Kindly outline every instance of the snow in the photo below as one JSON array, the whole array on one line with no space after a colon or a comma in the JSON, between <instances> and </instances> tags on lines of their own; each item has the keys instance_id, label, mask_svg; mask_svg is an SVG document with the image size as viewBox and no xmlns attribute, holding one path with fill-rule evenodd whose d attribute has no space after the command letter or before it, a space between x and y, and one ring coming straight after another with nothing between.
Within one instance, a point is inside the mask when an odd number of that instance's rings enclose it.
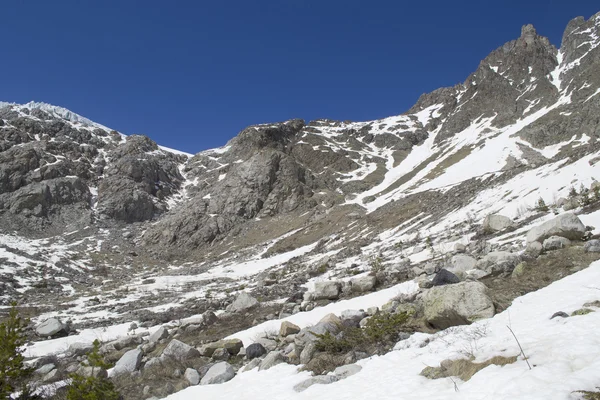
<instances>
[{"instance_id":1,"label":"snow","mask_svg":"<svg viewBox=\"0 0 600 400\"><path fill-rule=\"evenodd\" d=\"M296 372L298 367L282 364L265 371L254 370L240 374L225 384L191 387L166 398L170 400L188 400L200 398L271 399L309 399L313 400L348 399L408 400L415 399L490 399L501 400L526 399L531 400L572 399L572 391L593 389L599 384L600 358L600 312L566 318L549 319L557 311L572 312L582 307L584 303L600 299L600 262L595 262L588 268L554 283L545 288L516 299L508 309L490 319L479 321L469 326L456 327L431 335L419 333L398 344L395 351L358 362L363 368L358 374L329 385L315 385L301 393L294 392L292 387L310 376L307 372ZM477 373L466 383L458 378L430 380L420 376L420 371L427 366L438 366L443 359L466 358L466 352L473 354L477 363L498 355L519 357L517 362L502 367L490 366ZM507 325L515 332L533 368L529 370Z\"/></svg>"}]
</instances>

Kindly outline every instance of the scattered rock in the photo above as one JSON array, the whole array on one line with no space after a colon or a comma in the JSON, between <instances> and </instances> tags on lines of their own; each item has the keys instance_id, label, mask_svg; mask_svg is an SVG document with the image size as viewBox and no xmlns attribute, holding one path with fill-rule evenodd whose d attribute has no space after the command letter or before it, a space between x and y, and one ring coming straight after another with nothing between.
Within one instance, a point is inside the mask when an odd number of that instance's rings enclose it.
<instances>
[{"instance_id":1,"label":"scattered rock","mask_svg":"<svg viewBox=\"0 0 600 400\"><path fill-rule=\"evenodd\" d=\"M477 268L489 273L508 272L512 272L513 268L522 260L518 254L512 253L505 251L496 251L488 253L482 260L477 262Z\"/></svg>"},{"instance_id":2,"label":"scattered rock","mask_svg":"<svg viewBox=\"0 0 600 400\"><path fill-rule=\"evenodd\" d=\"M35 374L40 375L45 375L56 368L55 364L51 363L52 364L46 364L34 371Z\"/></svg>"},{"instance_id":3,"label":"scattered rock","mask_svg":"<svg viewBox=\"0 0 600 400\"><path fill-rule=\"evenodd\" d=\"M377 280L375 276L367 275L362 277L356 278L351 279L352 287L352 291L357 293L361 293L371 291L375 286Z\"/></svg>"},{"instance_id":4,"label":"scattered rock","mask_svg":"<svg viewBox=\"0 0 600 400\"><path fill-rule=\"evenodd\" d=\"M316 344L312 342L311 342L306 344L306 345L302 350L300 354L299 360L301 364L308 364L310 361L314 356L317 350L316 348Z\"/></svg>"},{"instance_id":5,"label":"scattered rock","mask_svg":"<svg viewBox=\"0 0 600 400\"><path fill-rule=\"evenodd\" d=\"M169 332L166 328L161 326L153 333L148 337L148 341L152 343L157 342L168 337L169 336Z\"/></svg>"},{"instance_id":6,"label":"scattered rock","mask_svg":"<svg viewBox=\"0 0 600 400\"><path fill-rule=\"evenodd\" d=\"M503 231L509 228L514 228L515 224L511 219L505 216L500 215L490 214L484 218L483 224L483 228L484 232L491 233L496 232Z\"/></svg>"},{"instance_id":7,"label":"scattered rock","mask_svg":"<svg viewBox=\"0 0 600 400\"><path fill-rule=\"evenodd\" d=\"M584 251L587 252L600 252L600 240L594 239L595 240L590 240L585 243L584 246Z\"/></svg>"},{"instance_id":8,"label":"scattered rock","mask_svg":"<svg viewBox=\"0 0 600 400\"><path fill-rule=\"evenodd\" d=\"M280 328L279 335L283 337L286 337L293 334L299 333L301 329L296 325L288 321L283 321Z\"/></svg>"},{"instance_id":9,"label":"scattered rock","mask_svg":"<svg viewBox=\"0 0 600 400\"><path fill-rule=\"evenodd\" d=\"M37 325L35 329L38 336L43 337L51 337L66 336L69 331L68 325L62 323L59 319L55 318L50 318Z\"/></svg>"},{"instance_id":10,"label":"scattered rock","mask_svg":"<svg viewBox=\"0 0 600 400\"><path fill-rule=\"evenodd\" d=\"M556 250L568 247L571 245L571 241L569 239L559 236L551 236L543 241L543 249L546 251Z\"/></svg>"},{"instance_id":11,"label":"scattered rock","mask_svg":"<svg viewBox=\"0 0 600 400\"><path fill-rule=\"evenodd\" d=\"M219 348L214 351L212 355L212 359L218 361L228 361L231 356L227 349L221 348Z\"/></svg>"},{"instance_id":12,"label":"scattered rock","mask_svg":"<svg viewBox=\"0 0 600 400\"><path fill-rule=\"evenodd\" d=\"M217 349L224 349L228 351L232 355L237 355L243 346L243 342L241 340L233 338L235 339L224 339L219 341L206 344L200 347L200 353L202 356L211 357Z\"/></svg>"},{"instance_id":13,"label":"scattered rock","mask_svg":"<svg viewBox=\"0 0 600 400\"><path fill-rule=\"evenodd\" d=\"M93 343L77 342L72 344L71 344L68 349L68 353L69 353L74 356L81 356L85 355L89 353L93 350L94 347Z\"/></svg>"},{"instance_id":14,"label":"scattered rock","mask_svg":"<svg viewBox=\"0 0 600 400\"><path fill-rule=\"evenodd\" d=\"M543 247L542 243L538 241L528 242L525 252L525 254L531 257L536 258L542 253Z\"/></svg>"},{"instance_id":15,"label":"scattered rock","mask_svg":"<svg viewBox=\"0 0 600 400\"><path fill-rule=\"evenodd\" d=\"M200 383L201 385L218 384L226 382L230 380L235 376L235 372L233 368L229 363L225 362L220 362L213 365L207 372L205 376L201 379Z\"/></svg>"},{"instance_id":16,"label":"scattered rock","mask_svg":"<svg viewBox=\"0 0 600 400\"><path fill-rule=\"evenodd\" d=\"M477 263L476 259L468 255L462 254L457 254L452 257L450 262L451 266L446 269L456 275L464 278L467 271L471 270L476 268Z\"/></svg>"},{"instance_id":17,"label":"scattered rock","mask_svg":"<svg viewBox=\"0 0 600 400\"><path fill-rule=\"evenodd\" d=\"M487 287L480 282L474 281L469 281L451 285L437 286L427 291L423 299L424 313L425 319L430 325L438 329L444 329L452 326L469 324L479 319L492 317L494 314L494 306L490 298L487 293Z\"/></svg>"},{"instance_id":18,"label":"scattered rock","mask_svg":"<svg viewBox=\"0 0 600 400\"><path fill-rule=\"evenodd\" d=\"M335 281L319 281L314 283L314 289L311 294L313 300L335 300L339 298L341 287L340 283Z\"/></svg>"},{"instance_id":19,"label":"scattered rock","mask_svg":"<svg viewBox=\"0 0 600 400\"><path fill-rule=\"evenodd\" d=\"M526 269L526 263L522 262L516 266L512 272L511 277L512 278L518 278L524 274Z\"/></svg>"},{"instance_id":20,"label":"scattered rock","mask_svg":"<svg viewBox=\"0 0 600 400\"><path fill-rule=\"evenodd\" d=\"M552 236L558 236L573 240L581 240L584 236L586 231L585 226L577 216L573 213L565 213L557 217L529 230L526 237L528 243L536 241L541 242Z\"/></svg>"},{"instance_id":21,"label":"scattered rock","mask_svg":"<svg viewBox=\"0 0 600 400\"><path fill-rule=\"evenodd\" d=\"M166 357L175 359L181 361L192 358L200 356L199 351L193 347L186 344L176 339L173 339L162 352L162 357Z\"/></svg>"},{"instance_id":22,"label":"scattered rock","mask_svg":"<svg viewBox=\"0 0 600 400\"><path fill-rule=\"evenodd\" d=\"M196 370L191 368L187 368L184 373L184 377L190 385L198 385L200 381L200 374Z\"/></svg>"},{"instance_id":23,"label":"scattered rock","mask_svg":"<svg viewBox=\"0 0 600 400\"><path fill-rule=\"evenodd\" d=\"M441 269L435 276L431 282L432 286L441 286L451 284L455 284L460 282L460 278L459 278L454 274L445 269Z\"/></svg>"},{"instance_id":24,"label":"scattered rock","mask_svg":"<svg viewBox=\"0 0 600 400\"><path fill-rule=\"evenodd\" d=\"M261 357L267 353L267 351L263 345L259 343L253 343L246 348L246 358L250 360Z\"/></svg>"},{"instance_id":25,"label":"scattered rock","mask_svg":"<svg viewBox=\"0 0 600 400\"><path fill-rule=\"evenodd\" d=\"M262 361L259 367L259 371L267 370L278 364L285 362L285 358L281 351L271 351Z\"/></svg>"},{"instance_id":26,"label":"scattered rock","mask_svg":"<svg viewBox=\"0 0 600 400\"><path fill-rule=\"evenodd\" d=\"M253 297L245 292L241 292L235 300L227 309L230 312L239 312L251 309L259 305L258 300Z\"/></svg>"},{"instance_id":27,"label":"scattered rock","mask_svg":"<svg viewBox=\"0 0 600 400\"><path fill-rule=\"evenodd\" d=\"M559 317L564 318L568 318L569 316L568 314L562 311L559 311L555 313L549 318L552 319Z\"/></svg>"},{"instance_id":28,"label":"scattered rock","mask_svg":"<svg viewBox=\"0 0 600 400\"><path fill-rule=\"evenodd\" d=\"M142 351L138 349L134 349L126 352L119 360L112 371L112 376L117 376L123 374L130 373L138 370L140 366L143 355Z\"/></svg>"}]
</instances>

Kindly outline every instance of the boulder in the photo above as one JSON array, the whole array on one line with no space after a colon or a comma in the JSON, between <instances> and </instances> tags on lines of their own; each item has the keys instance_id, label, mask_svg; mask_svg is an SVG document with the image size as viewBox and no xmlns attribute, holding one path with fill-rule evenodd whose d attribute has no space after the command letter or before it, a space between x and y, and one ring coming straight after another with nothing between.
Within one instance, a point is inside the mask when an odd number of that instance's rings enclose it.
<instances>
[{"instance_id":1,"label":"boulder","mask_svg":"<svg viewBox=\"0 0 600 400\"><path fill-rule=\"evenodd\" d=\"M272 351L276 349L277 347L277 342L274 340L266 338L259 338L255 340L255 342L260 344L268 351Z\"/></svg>"},{"instance_id":2,"label":"boulder","mask_svg":"<svg viewBox=\"0 0 600 400\"><path fill-rule=\"evenodd\" d=\"M237 355L243 346L243 342L241 340L233 338L234 339L224 339L216 342L210 343L203 345L200 349L200 353L202 356L211 357L217 349L225 349L232 355Z\"/></svg>"},{"instance_id":3,"label":"boulder","mask_svg":"<svg viewBox=\"0 0 600 400\"><path fill-rule=\"evenodd\" d=\"M197 370L196 370L192 368L187 368L184 373L184 377L190 385L198 385L200 381L200 375Z\"/></svg>"},{"instance_id":4,"label":"boulder","mask_svg":"<svg viewBox=\"0 0 600 400\"><path fill-rule=\"evenodd\" d=\"M74 356L81 356L85 355L89 353L93 350L94 346L93 343L80 342L76 342L76 343L71 344L68 349L68 353L69 353Z\"/></svg>"},{"instance_id":5,"label":"boulder","mask_svg":"<svg viewBox=\"0 0 600 400\"><path fill-rule=\"evenodd\" d=\"M445 269L441 269L434 277L431 283L433 287L434 286L440 286L450 284L455 284L460 282L460 278L459 278L454 274Z\"/></svg>"},{"instance_id":6,"label":"boulder","mask_svg":"<svg viewBox=\"0 0 600 400\"><path fill-rule=\"evenodd\" d=\"M112 372L112 376L117 376L122 374L131 373L138 370L140 366L143 355L142 351L138 349L134 349L126 352L117 362Z\"/></svg>"},{"instance_id":7,"label":"boulder","mask_svg":"<svg viewBox=\"0 0 600 400\"><path fill-rule=\"evenodd\" d=\"M334 300L339 298L341 287L340 283L335 281L320 281L314 283L314 289L311 294L313 300Z\"/></svg>"},{"instance_id":8,"label":"boulder","mask_svg":"<svg viewBox=\"0 0 600 400\"><path fill-rule=\"evenodd\" d=\"M267 370L278 364L285 362L285 358L282 352L280 351L271 351L262 361L259 367L259 371Z\"/></svg>"},{"instance_id":9,"label":"boulder","mask_svg":"<svg viewBox=\"0 0 600 400\"><path fill-rule=\"evenodd\" d=\"M452 257L450 261L450 266L445 269L460 277L464 277L466 272L470 270L475 269L477 264L477 260L469 255L463 254L457 254Z\"/></svg>"},{"instance_id":10,"label":"boulder","mask_svg":"<svg viewBox=\"0 0 600 400\"><path fill-rule=\"evenodd\" d=\"M228 311L233 312L239 312L244 311L250 309L259 305L258 300L253 297L245 292L241 292L237 297L233 303L228 307Z\"/></svg>"},{"instance_id":11,"label":"boulder","mask_svg":"<svg viewBox=\"0 0 600 400\"><path fill-rule=\"evenodd\" d=\"M590 240L584 244L584 251L587 252L600 252L600 240L599 240L593 239L595 240Z\"/></svg>"},{"instance_id":12,"label":"boulder","mask_svg":"<svg viewBox=\"0 0 600 400\"><path fill-rule=\"evenodd\" d=\"M339 381L339 377L332 375L320 375L313 377L309 378L299 383L293 387L294 391L301 392L305 390L309 387L315 384L328 384Z\"/></svg>"},{"instance_id":13,"label":"boulder","mask_svg":"<svg viewBox=\"0 0 600 400\"><path fill-rule=\"evenodd\" d=\"M311 342L306 344L306 345L302 350L300 354L299 360L301 364L308 364L314 356L317 350L316 348L316 344Z\"/></svg>"},{"instance_id":14,"label":"boulder","mask_svg":"<svg viewBox=\"0 0 600 400\"><path fill-rule=\"evenodd\" d=\"M358 327L361 320L367 316L367 312L356 310L344 310L340 315L342 322L344 326L353 326Z\"/></svg>"},{"instance_id":15,"label":"boulder","mask_svg":"<svg viewBox=\"0 0 600 400\"><path fill-rule=\"evenodd\" d=\"M49 318L36 326L35 330L37 335L41 337L51 337L64 336L68 334L69 329L67 325L62 323L59 319L55 318Z\"/></svg>"},{"instance_id":16,"label":"boulder","mask_svg":"<svg viewBox=\"0 0 600 400\"><path fill-rule=\"evenodd\" d=\"M515 226L515 223L509 218L505 216L493 214L490 214L484 218L483 225L483 230L488 233L503 231L507 229Z\"/></svg>"},{"instance_id":17,"label":"boulder","mask_svg":"<svg viewBox=\"0 0 600 400\"><path fill-rule=\"evenodd\" d=\"M489 318L494 315L494 306L490 298L487 293L487 287L480 282L474 281L469 281L451 285L437 286L427 291L423 298L424 316L426 321L432 326L438 329L445 329L452 326L469 324L479 319Z\"/></svg>"},{"instance_id":18,"label":"boulder","mask_svg":"<svg viewBox=\"0 0 600 400\"><path fill-rule=\"evenodd\" d=\"M454 246L454 251L457 253L465 253L467 248L466 245L465 245L461 243L456 243Z\"/></svg>"},{"instance_id":19,"label":"boulder","mask_svg":"<svg viewBox=\"0 0 600 400\"><path fill-rule=\"evenodd\" d=\"M296 325L288 321L284 321L281 325L279 333L280 336L285 337L286 337L293 334L299 333L301 329Z\"/></svg>"},{"instance_id":20,"label":"boulder","mask_svg":"<svg viewBox=\"0 0 600 400\"><path fill-rule=\"evenodd\" d=\"M311 327L304 328L297 334L295 338L295 342L298 346L303 347L305 343L317 341L315 334L321 335L328 332L334 335L338 334L343 324L342 320L334 314L328 314L319 321L318 323Z\"/></svg>"},{"instance_id":21,"label":"boulder","mask_svg":"<svg viewBox=\"0 0 600 400\"><path fill-rule=\"evenodd\" d=\"M259 366L262 361L260 358L254 358L245 366L241 369L241 372L246 372L251 370Z\"/></svg>"},{"instance_id":22,"label":"boulder","mask_svg":"<svg viewBox=\"0 0 600 400\"><path fill-rule=\"evenodd\" d=\"M522 260L518 254L512 253L505 251L496 251L488 253L482 260L477 262L477 268L488 273L507 272L512 272L513 268Z\"/></svg>"},{"instance_id":23,"label":"boulder","mask_svg":"<svg viewBox=\"0 0 600 400\"><path fill-rule=\"evenodd\" d=\"M148 341L152 343L157 342L168 337L169 333L167 329L166 328L161 326L153 333L148 337Z\"/></svg>"},{"instance_id":24,"label":"boulder","mask_svg":"<svg viewBox=\"0 0 600 400\"><path fill-rule=\"evenodd\" d=\"M525 251L525 255L535 258L540 257L538 256L542 253L543 247L542 243L537 241L533 241L533 242L528 243L526 248Z\"/></svg>"},{"instance_id":25,"label":"boulder","mask_svg":"<svg viewBox=\"0 0 600 400\"><path fill-rule=\"evenodd\" d=\"M360 293L371 291L375 286L377 280L375 276L368 275L366 276L351 279L352 289L353 292Z\"/></svg>"},{"instance_id":26,"label":"boulder","mask_svg":"<svg viewBox=\"0 0 600 400\"><path fill-rule=\"evenodd\" d=\"M48 374L48 373L56 368L55 364L51 363L49 364L43 365L43 366L35 370L34 373L37 375L43 375L41 376Z\"/></svg>"},{"instance_id":27,"label":"boulder","mask_svg":"<svg viewBox=\"0 0 600 400\"><path fill-rule=\"evenodd\" d=\"M165 348L162 353L161 357L172 358L179 361L183 361L187 359L196 357L200 356L199 351L195 348L184 343L174 338Z\"/></svg>"},{"instance_id":28,"label":"boulder","mask_svg":"<svg viewBox=\"0 0 600 400\"><path fill-rule=\"evenodd\" d=\"M226 382L230 380L235 376L235 372L233 368L229 363L223 361L217 363L210 367L200 382L201 385L218 384Z\"/></svg>"},{"instance_id":29,"label":"boulder","mask_svg":"<svg viewBox=\"0 0 600 400\"><path fill-rule=\"evenodd\" d=\"M557 236L564 237L571 240L581 240L584 236L586 231L585 226L577 216L573 213L565 213L529 230L526 237L528 243L536 241L540 242L552 236Z\"/></svg>"},{"instance_id":30,"label":"boulder","mask_svg":"<svg viewBox=\"0 0 600 400\"><path fill-rule=\"evenodd\" d=\"M218 361L228 361L231 356L229 352L225 349L223 348L219 348L214 351L212 355L212 359Z\"/></svg>"},{"instance_id":31,"label":"boulder","mask_svg":"<svg viewBox=\"0 0 600 400\"><path fill-rule=\"evenodd\" d=\"M85 366L81 366L77 369L76 373L84 377L106 378L108 377L108 373L106 369L98 367Z\"/></svg>"},{"instance_id":32,"label":"boulder","mask_svg":"<svg viewBox=\"0 0 600 400\"><path fill-rule=\"evenodd\" d=\"M571 241L569 239L559 236L551 236L543 241L543 249L546 251L556 250L568 247L571 245Z\"/></svg>"},{"instance_id":33,"label":"boulder","mask_svg":"<svg viewBox=\"0 0 600 400\"><path fill-rule=\"evenodd\" d=\"M267 353L267 351L263 345L259 343L254 343L249 345L246 349L246 358L250 360L261 357Z\"/></svg>"},{"instance_id":34,"label":"boulder","mask_svg":"<svg viewBox=\"0 0 600 400\"><path fill-rule=\"evenodd\" d=\"M361 371L362 367L356 364L348 364L350 365L345 365L338 367L334 370L333 374L340 379L344 379Z\"/></svg>"}]
</instances>

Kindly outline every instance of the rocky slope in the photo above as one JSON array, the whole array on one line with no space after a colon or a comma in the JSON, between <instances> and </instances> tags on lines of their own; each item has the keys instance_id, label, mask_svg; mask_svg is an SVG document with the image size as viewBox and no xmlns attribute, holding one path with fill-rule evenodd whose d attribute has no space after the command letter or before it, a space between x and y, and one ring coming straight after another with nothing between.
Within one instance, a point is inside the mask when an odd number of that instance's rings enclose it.
<instances>
[{"instance_id":1,"label":"rocky slope","mask_svg":"<svg viewBox=\"0 0 600 400\"><path fill-rule=\"evenodd\" d=\"M223 147L192 155L161 147L143 135L126 136L62 108L42 103L14 104L0 103L0 299L5 305L14 300L29 307L35 322L58 316L78 329L135 321L147 327L229 307L239 292L250 292L261 299L271 315L256 314L242 324L253 325L280 312L285 315L305 311L324 302L388 286L416 277L426 282L444 266L464 280L469 269L484 271L473 280L508 274L531 249L522 233L551 217L547 212L578 211L586 224L594 222L594 193L600 156L600 20L600 13L587 20L579 17L568 23L559 50L527 24L518 38L493 51L462 84L425 94L405 114L368 122L294 120L247 127ZM337 281L325 296L301 302L304 293L319 281ZM497 267L497 251L504 252L502 268ZM341 283L369 275L354 286ZM468 253L461 258L449 260L454 252Z\"/></svg>"}]
</instances>

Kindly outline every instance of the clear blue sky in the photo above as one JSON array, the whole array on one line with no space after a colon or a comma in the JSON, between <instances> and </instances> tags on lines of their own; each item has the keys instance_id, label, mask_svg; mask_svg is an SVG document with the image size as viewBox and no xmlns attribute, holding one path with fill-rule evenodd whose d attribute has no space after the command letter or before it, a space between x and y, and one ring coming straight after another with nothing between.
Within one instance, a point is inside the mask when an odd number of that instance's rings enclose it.
<instances>
[{"instance_id":1,"label":"clear blue sky","mask_svg":"<svg viewBox=\"0 0 600 400\"><path fill-rule=\"evenodd\" d=\"M32 0L4 2L0 11L0 31L2 55L0 79L1 100L21 103L33 100L60 105L127 134L144 133L160 144L191 152L222 145L249 124L300 118L307 119L368 120L402 113L412 106L420 94L463 81L489 52L506 42L518 37L522 24L531 23L557 46L568 20L579 15L589 17L600 10L598 0L496 1L399 1L313 0L131 1Z\"/></svg>"}]
</instances>

